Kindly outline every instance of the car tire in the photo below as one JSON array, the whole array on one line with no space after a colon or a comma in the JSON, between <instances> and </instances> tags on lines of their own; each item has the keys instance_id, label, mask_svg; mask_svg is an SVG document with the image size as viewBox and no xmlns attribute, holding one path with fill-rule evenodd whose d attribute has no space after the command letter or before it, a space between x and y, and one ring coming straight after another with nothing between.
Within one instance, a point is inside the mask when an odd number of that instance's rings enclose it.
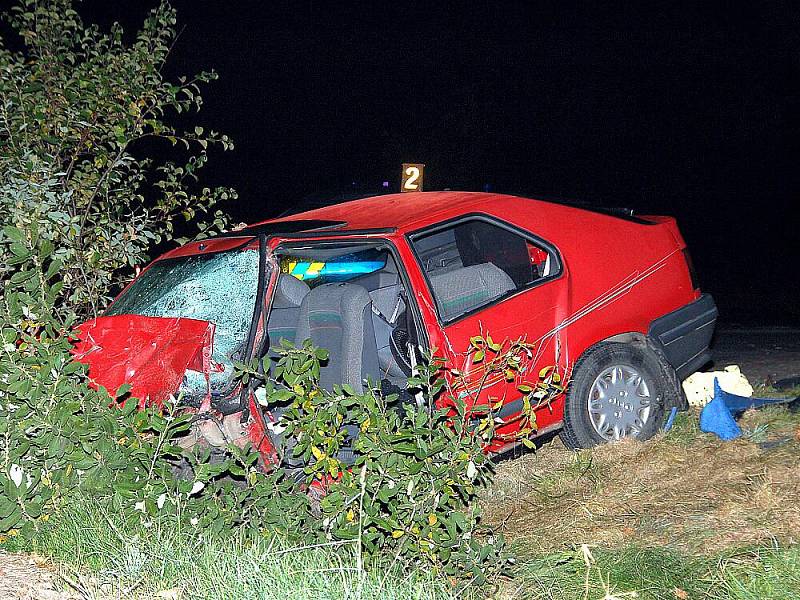
<instances>
[{"instance_id":1,"label":"car tire","mask_svg":"<svg viewBox=\"0 0 800 600\"><path fill-rule=\"evenodd\" d=\"M674 372L659 353L646 345L612 342L603 342L589 349L576 363L566 394L563 426L561 438L565 445L572 449L588 448L626 437L647 440L662 428L667 409L681 405Z\"/></svg>"}]
</instances>

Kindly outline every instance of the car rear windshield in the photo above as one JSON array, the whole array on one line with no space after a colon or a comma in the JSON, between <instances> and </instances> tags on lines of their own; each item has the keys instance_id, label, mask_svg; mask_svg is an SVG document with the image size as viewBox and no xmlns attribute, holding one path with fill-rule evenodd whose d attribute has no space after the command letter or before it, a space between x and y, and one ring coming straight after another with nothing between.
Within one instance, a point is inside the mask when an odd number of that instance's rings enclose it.
<instances>
[{"instance_id":1,"label":"car rear windshield","mask_svg":"<svg viewBox=\"0 0 800 600\"><path fill-rule=\"evenodd\" d=\"M330 250L323 252L300 255L295 256L290 254L281 257L280 264L281 272L289 274L305 282L312 288L328 283L337 282L344 282L379 271L386 266L388 251L374 247L358 251L332 254Z\"/></svg>"},{"instance_id":2,"label":"car rear windshield","mask_svg":"<svg viewBox=\"0 0 800 600\"><path fill-rule=\"evenodd\" d=\"M240 358L245 347L255 305L258 285L258 252L250 248L205 255L196 255L160 260L149 267L106 311L107 316L130 314L154 317L177 317L208 321L215 325L212 360L217 363L211 374L211 392L224 392L231 380L234 361ZM200 393L205 386L204 376L189 374L181 391L192 395Z\"/></svg>"}]
</instances>

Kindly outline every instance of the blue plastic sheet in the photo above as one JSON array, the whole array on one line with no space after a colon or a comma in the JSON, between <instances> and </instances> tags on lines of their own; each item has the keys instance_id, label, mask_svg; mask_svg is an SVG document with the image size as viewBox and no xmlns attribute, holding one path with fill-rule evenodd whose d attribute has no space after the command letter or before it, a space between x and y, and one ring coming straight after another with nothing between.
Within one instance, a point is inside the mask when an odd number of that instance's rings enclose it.
<instances>
[{"instance_id":1,"label":"blue plastic sheet","mask_svg":"<svg viewBox=\"0 0 800 600\"><path fill-rule=\"evenodd\" d=\"M705 432L712 433L725 441L736 439L742 435L742 431L734 418L748 409L771 405L783 404L792 401L792 398L764 398L744 397L727 392L721 388L716 377L714 383L714 397L702 410L700 416L700 429Z\"/></svg>"}]
</instances>

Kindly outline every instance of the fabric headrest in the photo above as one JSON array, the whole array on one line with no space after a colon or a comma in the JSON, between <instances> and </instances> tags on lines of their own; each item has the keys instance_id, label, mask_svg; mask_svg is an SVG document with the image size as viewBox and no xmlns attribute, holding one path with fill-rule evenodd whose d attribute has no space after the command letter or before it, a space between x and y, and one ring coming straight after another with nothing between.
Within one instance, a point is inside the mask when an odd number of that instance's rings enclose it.
<instances>
[{"instance_id":1,"label":"fabric headrest","mask_svg":"<svg viewBox=\"0 0 800 600\"><path fill-rule=\"evenodd\" d=\"M310 287L304 282L291 275L281 273L278 278L277 287L273 304L273 308L290 308L299 307L303 299L310 292Z\"/></svg>"}]
</instances>

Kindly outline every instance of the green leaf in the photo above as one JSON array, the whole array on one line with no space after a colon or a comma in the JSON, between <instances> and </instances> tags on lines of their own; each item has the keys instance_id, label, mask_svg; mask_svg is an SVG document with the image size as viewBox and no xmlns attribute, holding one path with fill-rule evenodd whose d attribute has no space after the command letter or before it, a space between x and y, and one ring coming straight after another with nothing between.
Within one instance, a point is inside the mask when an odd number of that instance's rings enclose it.
<instances>
[{"instance_id":1,"label":"green leaf","mask_svg":"<svg viewBox=\"0 0 800 600\"><path fill-rule=\"evenodd\" d=\"M10 226L4 226L2 230L5 235L10 239L16 242L23 243L26 239L24 232L20 229L16 227Z\"/></svg>"},{"instance_id":2,"label":"green leaf","mask_svg":"<svg viewBox=\"0 0 800 600\"><path fill-rule=\"evenodd\" d=\"M493 351L498 353L501 349L501 345L499 343L495 343L492 339L490 335L486 335L486 343L489 348Z\"/></svg>"}]
</instances>

